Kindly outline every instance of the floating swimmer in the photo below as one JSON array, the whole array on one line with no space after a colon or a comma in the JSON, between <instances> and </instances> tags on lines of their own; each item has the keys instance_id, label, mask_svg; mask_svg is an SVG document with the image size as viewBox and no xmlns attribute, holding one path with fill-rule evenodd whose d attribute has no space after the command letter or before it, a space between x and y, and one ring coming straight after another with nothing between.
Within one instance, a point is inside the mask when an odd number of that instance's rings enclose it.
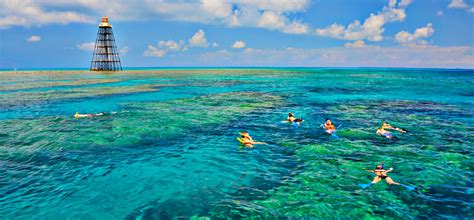
<instances>
[{"instance_id":1,"label":"floating swimmer","mask_svg":"<svg viewBox=\"0 0 474 220\"><path fill-rule=\"evenodd\" d=\"M384 167L384 163L383 161L381 165L377 165L375 170L369 170L367 171L372 172L377 176L372 180L371 184L375 184L382 180L385 180L388 184L393 185L391 184L398 185L400 184L394 181L389 177L387 173L393 171L393 168L388 169L390 170L385 170Z\"/></svg>"},{"instance_id":2,"label":"floating swimmer","mask_svg":"<svg viewBox=\"0 0 474 220\"><path fill-rule=\"evenodd\" d=\"M301 118L297 118L293 115L294 114L290 112L289 114L288 112L288 116L286 122L290 122L299 126L301 122L305 121Z\"/></svg>"},{"instance_id":3,"label":"floating swimmer","mask_svg":"<svg viewBox=\"0 0 474 220\"><path fill-rule=\"evenodd\" d=\"M107 112L102 112L95 114L79 114L77 111L74 116L76 118L89 118L94 117L103 116L108 114ZM112 114L112 115L116 113L117 112L111 112L110 114Z\"/></svg>"},{"instance_id":4,"label":"floating swimmer","mask_svg":"<svg viewBox=\"0 0 474 220\"><path fill-rule=\"evenodd\" d=\"M387 130L394 130L398 131L402 133L406 133L408 131L403 129L395 127L385 122L383 122L380 128L377 129L376 134L383 136L390 139L394 137L394 135L389 131Z\"/></svg>"},{"instance_id":5,"label":"floating swimmer","mask_svg":"<svg viewBox=\"0 0 474 220\"><path fill-rule=\"evenodd\" d=\"M324 124L320 125L325 129L326 133L330 134L334 134L336 133L336 129L337 129L335 125L334 125L330 119L326 119L326 122Z\"/></svg>"},{"instance_id":6,"label":"floating swimmer","mask_svg":"<svg viewBox=\"0 0 474 220\"><path fill-rule=\"evenodd\" d=\"M411 190L415 189L415 187L411 186L404 185L394 181L391 177L389 177L387 173L392 172L393 170L393 168L391 168L387 170L384 169L384 163L383 161L381 165L377 165L375 170L367 170L368 172L372 172L376 175L372 181L371 183L365 184L359 184L362 188L366 188L379 182L382 180L385 180L388 184L393 185L399 185L403 186L408 189Z\"/></svg>"},{"instance_id":7,"label":"floating swimmer","mask_svg":"<svg viewBox=\"0 0 474 220\"><path fill-rule=\"evenodd\" d=\"M267 144L263 142L257 142L253 140L251 136L250 136L248 132L243 132L238 134L242 135L236 139L242 144L247 147L252 148L254 144Z\"/></svg>"},{"instance_id":8,"label":"floating swimmer","mask_svg":"<svg viewBox=\"0 0 474 220\"><path fill-rule=\"evenodd\" d=\"M383 122L381 128L384 129L389 129L396 130L402 133L406 133L407 131L407 130L395 127L385 122Z\"/></svg>"},{"instance_id":9,"label":"floating swimmer","mask_svg":"<svg viewBox=\"0 0 474 220\"><path fill-rule=\"evenodd\" d=\"M93 114L79 114L77 111L74 116L76 118L88 118L92 117L101 116L103 115L103 113Z\"/></svg>"},{"instance_id":10,"label":"floating swimmer","mask_svg":"<svg viewBox=\"0 0 474 220\"><path fill-rule=\"evenodd\" d=\"M342 126L342 124L341 124L337 127L334 125L330 119L326 119L326 121L325 123L320 125L325 131L326 133L331 135L334 139L339 139L339 138L336 133L338 128Z\"/></svg>"},{"instance_id":11,"label":"floating swimmer","mask_svg":"<svg viewBox=\"0 0 474 220\"><path fill-rule=\"evenodd\" d=\"M394 137L392 133L382 128L378 128L376 132L376 134L380 135L381 136L385 136L385 137L390 139Z\"/></svg>"}]
</instances>

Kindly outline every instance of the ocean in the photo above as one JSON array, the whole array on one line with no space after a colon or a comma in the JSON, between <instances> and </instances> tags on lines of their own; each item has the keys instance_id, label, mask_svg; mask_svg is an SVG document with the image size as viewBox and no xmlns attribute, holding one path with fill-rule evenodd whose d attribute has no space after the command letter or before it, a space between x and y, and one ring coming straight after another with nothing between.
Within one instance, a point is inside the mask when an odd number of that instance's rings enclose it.
<instances>
[{"instance_id":1,"label":"ocean","mask_svg":"<svg viewBox=\"0 0 474 220\"><path fill-rule=\"evenodd\" d=\"M306 218L378 218L383 219L474 218L474 70L450 69L336 68L178 68L158 69L128 70L115 73L92 73L85 70L67 70L16 72L0 71L0 219L153 219L191 218L196 219L247 218L251 219ZM368 171L383 162L386 169L393 167L390 178L405 185L390 185L383 181L364 189L359 184L368 184L375 176ZM405 133L394 131L391 139L376 135L376 131L383 121L409 131ZM247 131L255 140L268 143L250 148L241 145L236 139L242 131ZM320 126L329 117L338 128L337 135L329 135ZM289 112L305 119L299 126L284 122ZM104 114L93 117L74 118L76 112L80 114Z\"/></svg>"}]
</instances>

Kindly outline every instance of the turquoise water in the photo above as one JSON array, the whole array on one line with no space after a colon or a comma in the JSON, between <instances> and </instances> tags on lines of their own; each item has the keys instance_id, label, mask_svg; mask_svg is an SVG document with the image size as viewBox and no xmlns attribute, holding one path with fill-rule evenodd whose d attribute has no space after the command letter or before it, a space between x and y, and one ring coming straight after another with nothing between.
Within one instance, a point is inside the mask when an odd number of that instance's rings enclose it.
<instances>
[{"instance_id":1,"label":"turquoise water","mask_svg":"<svg viewBox=\"0 0 474 220\"><path fill-rule=\"evenodd\" d=\"M101 74L82 71L27 73L0 72L0 219L118 219L157 219L206 217L211 219L228 218L370 218L393 219L428 218L474 218L474 212L474 150L474 70L402 69L313 69L309 68L241 69L194 69L127 71L114 74ZM389 175L396 181L417 188L411 191L401 186L389 186L383 181L364 190L357 185L370 182L374 175L364 170L372 169L383 161L395 170ZM395 139L387 139L374 134L383 119L410 132L403 134L394 132ZM254 139L269 143L251 148L241 147L236 140L239 131L248 131ZM318 126L330 117L340 128L335 139ZM298 128L282 123L289 111L306 119ZM115 112L101 117L74 119L74 112L84 113Z\"/></svg>"}]
</instances>

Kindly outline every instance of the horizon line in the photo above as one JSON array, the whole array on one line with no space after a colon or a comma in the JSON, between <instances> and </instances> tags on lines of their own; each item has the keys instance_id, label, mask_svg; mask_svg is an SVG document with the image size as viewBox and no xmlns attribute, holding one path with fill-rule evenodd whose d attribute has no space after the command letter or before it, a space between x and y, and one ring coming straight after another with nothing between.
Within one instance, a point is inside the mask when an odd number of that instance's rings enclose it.
<instances>
[{"instance_id":1,"label":"horizon line","mask_svg":"<svg viewBox=\"0 0 474 220\"><path fill-rule=\"evenodd\" d=\"M313 66L315 67L307 66L172 66L150 67L145 67L123 67L123 71L130 70L149 70L172 69L235 69L289 69L293 68L304 69L426 69L458 70L474 70L474 68L454 67L376 67L364 66L356 67L352 66L343 67L321 66ZM17 72L26 71L65 71L63 70L72 71L76 70L85 71L89 71L89 68L75 67L63 67L39 68L34 67L30 68L0 68L0 71L4 72L7 71L19 71ZM120 72L119 70L115 72Z\"/></svg>"}]
</instances>

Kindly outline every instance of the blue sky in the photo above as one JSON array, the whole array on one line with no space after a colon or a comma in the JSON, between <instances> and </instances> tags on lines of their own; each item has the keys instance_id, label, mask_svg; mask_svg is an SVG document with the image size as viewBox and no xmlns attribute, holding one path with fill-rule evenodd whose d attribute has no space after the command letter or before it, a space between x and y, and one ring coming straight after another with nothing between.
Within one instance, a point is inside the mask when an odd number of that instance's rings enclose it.
<instances>
[{"instance_id":1,"label":"blue sky","mask_svg":"<svg viewBox=\"0 0 474 220\"><path fill-rule=\"evenodd\" d=\"M59 68L66 67L89 68L93 46L101 16L108 15L113 28L123 67L210 66L302 66L321 67L416 67L474 68L474 0L260 0L223 0L179 1L155 0L131 1L121 0L111 1L105 5L101 0L0 0L0 68Z\"/></svg>"}]
</instances>

